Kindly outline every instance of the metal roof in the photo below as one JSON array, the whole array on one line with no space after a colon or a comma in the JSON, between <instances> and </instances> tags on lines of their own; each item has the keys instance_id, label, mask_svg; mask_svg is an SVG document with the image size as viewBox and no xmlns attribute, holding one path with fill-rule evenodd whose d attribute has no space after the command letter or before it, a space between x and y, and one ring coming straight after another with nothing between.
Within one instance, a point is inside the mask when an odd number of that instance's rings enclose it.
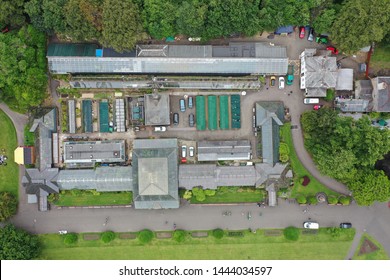
<instances>
[{"instance_id":1,"label":"metal roof","mask_svg":"<svg viewBox=\"0 0 390 280\"><path fill-rule=\"evenodd\" d=\"M76 133L76 113L75 100L68 100L68 121L69 133L73 134Z\"/></svg>"},{"instance_id":2,"label":"metal roof","mask_svg":"<svg viewBox=\"0 0 390 280\"><path fill-rule=\"evenodd\" d=\"M108 163L113 162L125 162L125 140L108 140L106 141L67 141L63 142L64 158L64 163L79 163L100 162L104 162Z\"/></svg>"},{"instance_id":3,"label":"metal roof","mask_svg":"<svg viewBox=\"0 0 390 280\"><path fill-rule=\"evenodd\" d=\"M231 160L249 160L251 157L251 146L249 140L240 140L236 141L198 141L198 161L208 161Z\"/></svg>"},{"instance_id":4,"label":"metal roof","mask_svg":"<svg viewBox=\"0 0 390 280\"><path fill-rule=\"evenodd\" d=\"M124 99L115 99L115 119L116 131L119 132L124 132L126 131L125 120L125 104Z\"/></svg>"},{"instance_id":5,"label":"metal roof","mask_svg":"<svg viewBox=\"0 0 390 280\"><path fill-rule=\"evenodd\" d=\"M170 113L169 94L147 94L144 96L145 116L145 125L170 125Z\"/></svg>"},{"instance_id":6,"label":"metal roof","mask_svg":"<svg viewBox=\"0 0 390 280\"><path fill-rule=\"evenodd\" d=\"M353 69L338 69L338 73L337 78L335 90L347 90L352 91L353 89Z\"/></svg>"},{"instance_id":7,"label":"metal roof","mask_svg":"<svg viewBox=\"0 0 390 280\"><path fill-rule=\"evenodd\" d=\"M140 209L171 208L179 208L178 183L178 159L177 150L178 148L177 139L135 139L133 145L133 158L132 162L133 170L133 195L135 208Z\"/></svg>"}]
</instances>

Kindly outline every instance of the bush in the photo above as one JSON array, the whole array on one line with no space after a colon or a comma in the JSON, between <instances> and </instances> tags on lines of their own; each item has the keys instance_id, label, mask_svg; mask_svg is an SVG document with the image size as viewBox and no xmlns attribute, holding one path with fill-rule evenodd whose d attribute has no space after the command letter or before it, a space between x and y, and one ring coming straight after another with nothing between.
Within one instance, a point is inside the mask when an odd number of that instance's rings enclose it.
<instances>
[{"instance_id":1,"label":"bush","mask_svg":"<svg viewBox=\"0 0 390 280\"><path fill-rule=\"evenodd\" d=\"M10 218L14 215L16 214L17 210L18 202L15 196L12 194L8 192L2 192L0 195L0 222L2 222Z\"/></svg>"},{"instance_id":2,"label":"bush","mask_svg":"<svg viewBox=\"0 0 390 280\"><path fill-rule=\"evenodd\" d=\"M284 163L288 161L289 159L289 148L287 144L285 143L280 143L279 150L279 160Z\"/></svg>"},{"instance_id":3,"label":"bush","mask_svg":"<svg viewBox=\"0 0 390 280\"><path fill-rule=\"evenodd\" d=\"M318 202L316 197L314 196L309 196L307 199L308 203L311 205L316 205Z\"/></svg>"},{"instance_id":4,"label":"bush","mask_svg":"<svg viewBox=\"0 0 390 280\"><path fill-rule=\"evenodd\" d=\"M187 200L190 200L192 196L192 191L190 190L186 190L183 195L183 198Z\"/></svg>"},{"instance_id":5,"label":"bush","mask_svg":"<svg viewBox=\"0 0 390 280\"><path fill-rule=\"evenodd\" d=\"M337 204L338 200L335 196L328 196L328 200L327 198L329 204Z\"/></svg>"},{"instance_id":6,"label":"bush","mask_svg":"<svg viewBox=\"0 0 390 280\"><path fill-rule=\"evenodd\" d=\"M110 231L107 231L103 233L102 232L101 239L104 243L108 243L115 239L115 237L116 237L114 232Z\"/></svg>"},{"instance_id":7,"label":"bush","mask_svg":"<svg viewBox=\"0 0 390 280\"><path fill-rule=\"evenodd\" d=\"M139 232L137 238L138 236L139 241L144 244L149 243L154 237L154 233L150 230L146 229L144 230L143 230Z\"/></svg>"},{"instance_id":8,"label":"bush","mask_svg":"<svg viewBox=\"0 0 390 280\"><path fill-rule=\"evenodd\" d=\"M216 192L215 190L207 189L205 191L204 189L204 194L207 196L213 196L217 193Z\"/></svg>"},{"instance_id":9,"label":"bush","mask_svg":"<svg viewBox=\"0 0 390 280\"><path fill-rule=\"evenodd\" d=\"M339 198L339 202L344 205L349 205L351 201L351 198L346 196L340 196Z\"/></svg>"},{"instance_id":10,"label":"bush","mask_svg":"<svg viewBox=\"0 0 390 280\"><path fill-rule=\"evenodd\" d=\"M174 231L173 235L173 239L178 242L179 242L179 243L184 241L186 237L186 232L183 230L177 230L175 231Z\"/></svg>"},{"instance_id":11,"label":"bush","mask_svg":"<svg viewBox=\"0 0 390 280\"><path fill-rule=\"evenodd\" d=\"M75 233L69 233L65 235L64 240L64 244L70 245L76 243L78 240L78 235Z\"/></svg>"},{"instance_id":12,"label":"bush","mask_svg":"<svg viewBox=\"0 0 390 280\"><path fill-rule=\"evenodd\" d=\"M340 236L341 229L336 227L332 227L334 228L329 228L327 229L327 233L328 233L333 237L335 238Z\"/></svg>"},{"instance_id":13,"label":"bush","mask_svg":"<svg viewBox=\"0 0 390 280\"><path fill-rule=\"evenodd\" d=\"M300 231L298 228L292 226L285 228L283 231L283 233L286 239L289 240L293 241L297 241L299 237Z\"/></svg>"},{"instance_id":14,"label":"bush","mask_svg":"<svg viewBox=\"0 0 390 280\"><path fill-rule=\"evenodd\" d=\"M196 200L199 201L204 201L206 198L206 196L203 189L199 187L195 187L192 189L192 193Z\"/></svg>"},{"instance_id":15,"label":"bush","mask_svg":"<svg viewBox=\"0 0 390 280\"><path fill-rule=\"evenodd\" d=\"M333 101L333 100L335 97L335 90L331 89L327 89L326 96L324 99L327 101Z\"/></svg>"},{"instance_id":16,"label":"bush","mask_svg":"<svg viewBox=\"0 0 390 280\"><path fill-rule=\"evenodd\" d=\"M296 199L299 204L306 204L307 202L307 201L306 197L302 195L298 195Z\"/></svg>"},{"instance_id":17,"label":"bush","mask_svg":"<svg viewBox=\"0 0 390 280\"><path fill-rule=\"evenodd\" d=\"M213 236L217 239L222 239L224 235L224 231L223 230L218 228L219 229L214 229L212 235L213 233Z\"/></svg>"}]
</instances>

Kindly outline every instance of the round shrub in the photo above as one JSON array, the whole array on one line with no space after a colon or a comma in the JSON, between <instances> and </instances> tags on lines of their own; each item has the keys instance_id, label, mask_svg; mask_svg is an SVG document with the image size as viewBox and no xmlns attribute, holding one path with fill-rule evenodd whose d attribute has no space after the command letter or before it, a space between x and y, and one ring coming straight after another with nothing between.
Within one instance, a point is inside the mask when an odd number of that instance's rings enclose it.
<instances>
[{"instance_id":1,"label":"round shrub","mask_svg":"<svg viewBox=\"0 0 390 280\"><path fill-rule=\"evenodd\" d=\"M339 198L339 202L344 205L349 205L351 201L350 197L344 196L340 196Z\"/></svg>"},{"instance_id":2,"label":"round shrub","mask_svg":"<svg viewBox=\"0 0 390 280\"><path fill-rule=\"evenodd\" d=\"M307 200L305 196L301 195L298 195L296 199L299 204L306 204Z\"/></svg>"},{"instance_id":3,"label":"round shrub","mask_svg":"<svg viewBox=\"0 0 390 280\"><path fill-rule=\"evenodd\" d=\"M311 205L316 205L318 202L316 197L314 196L309 196L307 199L308 203Z\"/></svg>"},{"instance_id":4,"label":"round shrub","mask_svg":"<svg viewBox=\"0 0 390 280\"><path fill-rule=\"evenodd\" d=\"M183 230L175 230L173 234L173 239L178 242L183 242L185 240L186 236L186 232Z\"/></svg>"},{"instance_id":5,"label":"round shrub","mask_svg":"<svg viewBox=\"0 0 390 280\"><path fill-rule=\"evenodd\" d=\"M70 245L76 243L78 239L78 235L75 233L69 233L65 235L64 240L64 244Z\"/></svg>"},{"instance_id":6,"label":"round shrub","mask_svg":"<svg viewBox=\"0 0 390 280\"><path fill-rule=\"evenodd\" d=\"M150 230L146 229L141 231L138 233L138 238L140 242L144 244L149 243L154 237L154 233Z\"/></svg>"},{"instance_id":7,"label":"round shrub","mask_svg":"<svg viewBox=\"0 0 390 280\"><path fill-rule=\"evenodd\" d=\"M224 234L224 231L223 230L218 228L219 229L214 229L212 235L213 233L213 236L217 239L219 239L223 238Z\"/></svg>"},{"instance_id":8,"label":"round shrub","mask_svg":"<svg viewBox=\"0 0 390 280\"><path fill-rule=\"evenodd\" d=\"M108 243L115 239L115 237L116 237L114 232L110 231L107 231L103 233L102 232L101 239L104 243Z\"/></svg>"},{"instance_id":9,"label":"round shrub","mask_svg":"<svg viewBox=\"0 0 390 280\"><path fill-rule=\"evenodd\" d=\"M333 196L329 196L328 199L328 203L331 204L337 204L338 200L337 197Z\"/></svg>"},{"instance_id":10,"label":"round shrub","mask_svg":"<svg viewBox=\"0 0 390 280\"><path fill-rule=\"evenodd\" d=\"M283 233L286 239L289 240L295 241L298 240L300 232L298 228L291 226L286 228L283 231Z\"/></svg>"}]
</instances>

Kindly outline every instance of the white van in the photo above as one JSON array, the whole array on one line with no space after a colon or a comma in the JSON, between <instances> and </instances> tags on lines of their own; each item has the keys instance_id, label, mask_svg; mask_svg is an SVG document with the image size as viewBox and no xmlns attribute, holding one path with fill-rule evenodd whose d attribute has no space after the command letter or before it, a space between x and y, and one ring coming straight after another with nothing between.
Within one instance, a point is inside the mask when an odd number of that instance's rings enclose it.
<instances>
[{"instance_id":1,"label":"white van","mask_svg":"<svg viewBox=\"0 0 390 280\"><path fill-rule=\"evenodd\" d=\"M165 132L166 131L166 127L164 126L156 126L158 127L154 127L154 131L159 132Z\"/></svg>"},{"instance_id":2,"label":"white van","mask_svg":"<svg viewBox=\"0 0 390 280\"><path fill-rule=\"evenodd\" d=\"M305 98L304 100L304 104L318 104L319 102L319 98Z\"/></svg>"},{"instance_id":3,"label":"white van","mask_svg":"<svg viewBox=\"0 0 390 280\"><path fill-rule=\"evenodd\" d=\"M319 229L319 224L316 222L306 221L305 223L304 221L303 227L307 229Z\"/></svg>"}]
</instances>

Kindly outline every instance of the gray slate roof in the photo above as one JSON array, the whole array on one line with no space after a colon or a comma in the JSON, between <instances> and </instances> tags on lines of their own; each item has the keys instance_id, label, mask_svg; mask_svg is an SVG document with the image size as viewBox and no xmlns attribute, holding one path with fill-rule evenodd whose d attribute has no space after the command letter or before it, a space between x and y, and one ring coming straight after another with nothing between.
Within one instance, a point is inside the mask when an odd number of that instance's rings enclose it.
<instances>
[{"instance_id":1,"label":"gray slate roof","mask_svg":"<svg viewBox=\"0 0 390 280\"><path fill-rule=\"evenodd\" d=\"M342 112L368 112L370 111L369 100L363 99L339 99L338 102L338 106Z\"/></svg>"},{"instance_id":2,"label":"gray slate roof","mask_svg":"<svg viewBox=\"0 0 390 280\"><path fill-rule=\"evenodd\" d=\"M256 126L261 127L262 152L262 156L263 162L268 163L274 166L279 160L279 147L280 141L279 130L279 126L283 125L284 117L284 107L283 102L271 102L266 101L262 102L256 102Z\"/></svg>"},{"instance_id":3,"label":"gray slate roof","mask_svg":"<svg viewBox=\"0 0 390 280\"><path fill-rule=\"evenodd\" d=\"M380 112L390 112L390 77L377 77L372 80L373 88L373 111Z\"/></svg>"},{"instance_id":4,"label":"gray slate roof","mask_svg":"<svg viewBox=\"0 0 390 280\"><path fill-rule=\"evenodd\" d=\"M338 90L345 90L352 91L353 89L353 69L349 69L343 68L345 69L338 69L338 72L336 85L335 89Z\"/></svg>"},{"instance_id":5,"label":"gray slate roof","mask_svg":"<svg viewBox=\"0 0 390 280\"><path fill-rule=\"evenodd\" d=\"M170 114L169 95L165 94L147 94L144 96L145 114L145 125L170 125Z\"/></svg>"},{"instance_id":6,"label":"gray slate roof","mask_svg":"<svg viewBox=\"0 0 390 280\"><path fill-rule=\"evenodd\" d=\"M133 195L135 208L141 209L179 208L178 183L178 157L177 152L178 148L177 139L141 139L139 140L134 140L133 147L133 158L132 162L133 170Z\"/></svg>"},{"instance_id":7,"label":"gray slate roof","mask_svg":"<svg viewBox=\"0 0 390 280\"><path fill-rule=\"evenodd\" d=\"M251 157L251 146L249 140L240 140L236 141L198 141L198 161L208 161L231 160L249 160Z\"/></svg>"}]
</instances>

